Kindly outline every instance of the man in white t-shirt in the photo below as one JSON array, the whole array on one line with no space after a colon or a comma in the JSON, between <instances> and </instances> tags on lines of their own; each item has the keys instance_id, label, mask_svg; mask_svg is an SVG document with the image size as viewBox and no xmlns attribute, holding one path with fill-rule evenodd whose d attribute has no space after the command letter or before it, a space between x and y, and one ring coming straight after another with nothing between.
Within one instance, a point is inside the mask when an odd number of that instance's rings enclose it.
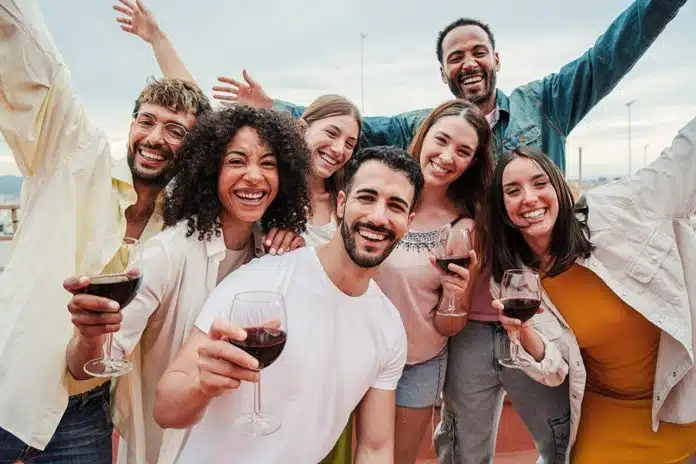
<instances>
[{"instance_id":1,"label":"man in white t-shirt","mask_svg":"<svg viewBox=\"0 0 696 464\"><path fill-rule=\"evenodd\" d=\"M339 235L322 247L300 249L285 255L260 258L239 269L221 282L205 303L192 334L158 384L154 416L163 428L192 428L177 463L269 463L316 464L330 452L353 410L357 408L357 463L392 463L393 457L395 402L394 392L406 359L406 337L400 315L372 280L378 265L385 259L409 227L413 217L413 209L424 183L417 162L400 148L376 147L359 151L345 167L346 189L338 194ZM283 295L287 310L287 343L278 360L263 371L262 411L280 418L282 425L275 433L261 437L242 435L232 422L253 410L253 384L258 378L257 360L225 340L243 340L247 333L227 322L234 295L244 291L273 291Z\"/></svg>"}]
</instances>

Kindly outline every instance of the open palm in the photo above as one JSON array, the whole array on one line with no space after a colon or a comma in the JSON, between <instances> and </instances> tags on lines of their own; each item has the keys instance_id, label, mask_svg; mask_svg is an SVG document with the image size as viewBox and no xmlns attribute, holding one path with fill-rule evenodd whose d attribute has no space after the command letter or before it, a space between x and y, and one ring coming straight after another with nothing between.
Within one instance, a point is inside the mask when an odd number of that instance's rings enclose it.
<instances>
[{"instance_id":1,"label":"open palm","mask_svg":"<svg viewBox=\"0 0 696 464\"><path fill-rule=\"evenodd\" d=\"M234 104L236 103L253 107L262 108L271 108L273 101L265 92L262 86L250 77L246 70L243 70L243 78L245 82L241 82L233 78L224 76L218 77L218 81L226 85L213 86L213 97L225 104Z\"/></svg>"},{"instance_id":2,"label":"open palm","mask_svg":"<svg viewBox=\"0 0 696 464\"><path fill-rule=\"evenodd\" d=\"M126 16L117 18L117 22L121 23L121 29L125 31L138 36L146 42L151 43L153 39L159 31L159 27L155 20L153 15L143 4L140 0L136 0L135 3L129 0L119 0L119 4L114 5L112 8Z\"/></svg>"}]
</instances>

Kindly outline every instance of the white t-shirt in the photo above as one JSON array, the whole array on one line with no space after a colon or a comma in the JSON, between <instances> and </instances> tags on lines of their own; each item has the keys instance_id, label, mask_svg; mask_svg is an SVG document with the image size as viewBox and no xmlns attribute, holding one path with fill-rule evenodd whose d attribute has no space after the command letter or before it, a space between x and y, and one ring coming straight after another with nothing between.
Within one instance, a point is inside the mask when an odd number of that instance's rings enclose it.
<instances>
[{"instance_id":1,"label":"white t-shirt","mask_svg":"<svg viewBox=\"0 0 696 464\"><path fill-rule=\"evenodd\" d=\"M369 389L395 390L406 360L406 335L399 313L373 281L364 296L350 297L336 288L324 271L314 248L307 247L279 256L266 256L240 268L220 283L206 302L195 325L207 333L215 317L227 317L235 294L244 291L276 291L284 296L287 309L288 333L286 346L278 359L262 372L261 391L262 411L279 417L283 424L278 431L263 438L241 435L232 425L233 419L253 411L253 385L245 382L236 390L213 400L199 423L193 427L180 455L178 463L271 463L316 464L329 453L347 423L349 416Z\"/></svg>"}]
</instances>

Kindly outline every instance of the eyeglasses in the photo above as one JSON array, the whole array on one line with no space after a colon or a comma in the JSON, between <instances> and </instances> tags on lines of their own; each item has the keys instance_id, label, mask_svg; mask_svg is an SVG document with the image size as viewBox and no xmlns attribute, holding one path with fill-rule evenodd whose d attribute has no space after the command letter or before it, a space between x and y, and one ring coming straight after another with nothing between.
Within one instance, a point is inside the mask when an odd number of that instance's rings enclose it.
<instances>
[{"instance_id":1,"label":"eyeglasses","mask_svg":"<svg viewBox=\"0 0 696 464\"><path fill-rule=\"evenodd\" d=\"M152 116L145 114L141 114L136 117L135 123L139 130L145 133L149 133L153 131L156 126L161 125L163 126L162 134L165 141L170 144L175 145L181 143L188 132L188 130L180 124L172 122L168 122L163 124L156 121Z\"/></svg>"}]
</instances>

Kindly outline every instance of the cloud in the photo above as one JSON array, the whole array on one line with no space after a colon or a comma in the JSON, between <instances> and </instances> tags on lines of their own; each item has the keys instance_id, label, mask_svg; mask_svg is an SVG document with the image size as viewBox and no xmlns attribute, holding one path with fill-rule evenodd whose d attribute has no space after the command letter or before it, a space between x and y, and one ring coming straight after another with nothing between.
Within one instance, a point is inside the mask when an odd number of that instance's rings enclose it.
<instances>
[{"instance_id":1,"label":"cloud","mask_svg":"<svg viewBox=\"0 0 696 464\"><path fill-rule=\"evenodd\" d=\"M360 0L327 4L324 0L241 2L210 0L192 3L182 0L146 0L202 87L209 93L219 74L238 75L245 66L272 96L304 104L324 93L341 93L360 104L360 32L366 33L364 56L364 107L367 115L388 115L416 108L433 107L451 96L440 78L435 55L435 35L449 22L463 15L488 21L494 31L502 65L498 86L506 91L556 70L586 51L630 2L597 0L573 2L491 0L465 4L458 0L403 0L397 3L389 0ZM688 2L650 49L614 90L592 110L568 138L568 174L574 172L577 146L583 146L588 173L627 169L627 114L624 103L633 99L633 154L642 161L642 147L647 143L653 153L669 142L680 126L696 115L696 93L692 76L696 75L696 32L691 21L696 15L696 2ZM114 20L116 14L107 2L96 2L39 0L39 4L55 40L72 72L74 87L91 117L112 139L125 138L131 107L147 76L160 74L150 48L142 40L121 32ZM6 146L0 143L0 171L9 165Z\"/></svg>"}]
</instances>

